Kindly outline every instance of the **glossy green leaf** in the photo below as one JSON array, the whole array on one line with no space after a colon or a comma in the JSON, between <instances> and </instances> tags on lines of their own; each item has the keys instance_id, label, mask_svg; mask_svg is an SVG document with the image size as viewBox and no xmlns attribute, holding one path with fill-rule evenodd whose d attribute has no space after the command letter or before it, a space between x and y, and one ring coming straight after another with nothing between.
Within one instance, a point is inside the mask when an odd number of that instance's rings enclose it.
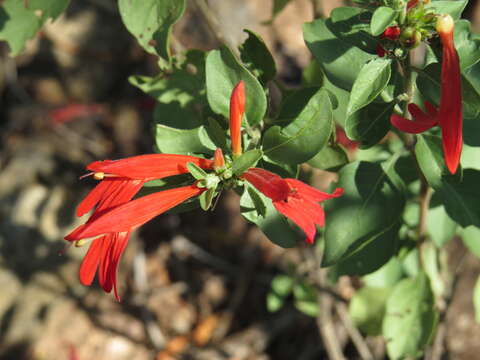
<instances>
[{"instance_id":1,"label":"glossy green leaf","mask_svg":"<svg viewBox=\"0 0 480 360\"><path fill-rule=\"evenodd\" d=\"M440 98L440 93L441 65L438 63L429 64L422 72L419 72L416 82L418 89L424 98L434 104L439 104ZM469 78L462 76L462 100L464 117L469 118L475 118L480 112L480 94L470 82Z\"/></svg>"},{"instance_id":2,"label":"glossy green leaf","mask_svg":"<svg viewBox=\"0 0 480 360\"><path fill-rule=\"evenodd\" d=\"M337 37L355 47L357 47L369 53L374 53L378 42L376 38L370 34L370 23L372 14L367 10L356 7L343 6L335 8L331 11L330 17L326 19L326 25L331 32Z\"/></svg>"},{"instance_id":3,"label":"glossy green leaf","mask_svg":"<svg viewBox=\"0 0 480 360\"><path fill-rule=\"evenodd\" d=\"M352 255L344 260L334 265L330 271L334 273L336 277L344 275L360 275L360 276L372 273L380 268L388 262L396 252L398 247L398 233L400 226L398 225L393 227L385 233L376 238Z\"/></svg>"},{"instance_id":4,"label":"glossy green leaf","mask_svg":"<svg viewBox=\"0 0 480 360\"><path fill-rule=\"evenodd\" d=\"M397 257L393 257L393 258L379 269L371 274L367 275L362 278L366 286L384 288L388 287L392 287L398 283L403 276L402 264Z\"/></svg>"},{"instance_id":5,"label":"glossy green leaf","mask_svg":"<svg viewBox=\"0 0 480 360\"><path fill-rule=\"evenodd\" d=\"M468 0L458 0L450 1L446 0L436 1L434 0L429 3L426 6L427 9L434 9L437 14L449 14L455 19L459 19L462 13L468 2Z\"/></svg>"},{"instance_id":6,"label":"glossy green leaf","mask_svg":"<svg viewBox=\"0 0 480 360\"><path fill-rule=\"evenodd\" d=\"M475 319L477 323L480 323L480 277L478 277L474 288L473 291L473 302L475 314Z\"/></svg>"},{"instance_id":7,"label":"glossy green leaf","mask_svg":"<svg viewBox=\"0 0 480 360\"><path fill-rule=\"evenodd\" d=\"M454 38L454 42L459 56L461 69L464 70L468 68L476 63L480 60L480 40L478 37L474 37L471 29L471 25L469 21L465 20L460 20L455 23Z\"/></svg>"},{"instance_id":8,"label":"glossy green leaf","mask_svg":"<svg viewBox=\"0 0 480 360\"><path fill-rule=\"evenodd\" d=\"M443 247L446 243L452 239L456 232L457 225L448 215L445 210L443 206L439 205L440 206L432 207L430 208L427 214L427 230L434 244L439 248Z\"/></svg>"},{"instance_id":9,"label":"glossy green leaf","mask_svg":"<svg viewBox=\"0 0 480 360\"><path fill-rule=\"evenodd\" d=\"M255 166L258 161L260 160L263 155L262 151L258 149L254 149L244 153L239 157L233 161L232 170L233 174L238 176L242 174L250 168Z\"/></svg>"},{"instance_id":10,"label":"glossy green leaf","mask_svg":"<svg viewBox=\"0 0 480 360\"><path fill-rule=\"evenodd\" d=\"M316 155L308 161L308 164L316 168L324 170L335 171L345 165L349 162L348 156L344 149L340 146L336 144L332 145L329 145L325 147Z\"/></svg>"},{"instance_id":11,"label":"glossy green leaf","mask_svg":"<svg viewBox=\"0 0 480 360\"><path fill-rule=\"evenodd\" d=\"M207 132L203 126L192 129L178 129L158 124L155 126L156 145L159 151L163 153L180 154L212 154L216 147L215 145L208 136Z\"/></svg>"},{"instance_id":12,"label":"glossy green leaf","mask_svg":"<svg viewBox=\"0 0 480 360\"><path fill-rule=\"evenodd\" d=\"M303 25L304 38L308 47L319 63L328 78L334 85L349 91L365 63L369 60L376 58L376 55L370 54L340 39L331 32L323 19L319 19Z\"/></svg>"},{"instance_id":13,"label":"glossy green leaf","mask_svg":"<svg viewBox=\"0 0 480 360\"><path fill-rule=\"evenodd\" d=\"M12 56L18 55L24 48L27 41L33 37L47 20L51 19L55 20L68 6L70 0L31 0L27 1L17 0L3 0L0 9L0 23L2 24L0 30L0 40L4 40L8 42Z\"/></svg>"},{"instance_id":14,"label":"glossy green leaf","mask_svg":"<svg viewBox=\"0 0 480 360\"><path fill-rule=\"evenodd\" d=\"M464 245L468 248L470 252L479 258L480 258L480 228L479 228L475 226L469 226L461 230L460 235L463 241Z\"/></svg>"},{"instance_id":15,"label":"glossy green leaf","mask_svg":"<svg viewBox=\"0 0 480 360\"><path fill-rule=\"evenodd\" d=\"M401 190L393 179L383 169L381 165L375 163L361 162L356 162L344 166L339 173L340 180L337 186L343 188L345 192L342 196L326 204L325 250L322 265L329 266L349 257L375 239L391 230L397 223L403 211L405 199Z\"/></svg>"},{"instance_id":16,"label":"glossy green leaf","mask_svg":"<svg viewBox=\"0 0 480 360\"><path fill-rule=\"evenodd\" d=\"M407 357L411 357L416 358L422 354L425 346L430 340L434 332L438 319L438 314L434 307L434 299L427 276L421 272L417 277L403 280L395 286L387 301L386 312L383 323L383 335L385 339L387 347L387 353L391 359L403 359Z\"/></svg>"},{"instance_id":17,"label":"glossy green leaf","mask_svg":"<svg viewBox=\"0 0 480 360\"><path fill-rule=\"evenodd\" d=\"M284 122L288 124L283 127L276 125L268 129L264 135L263 142L264 153L270 158L276 161L291 164L298 164L307 161L317 154L326 144L333 130L332 108L329 95L324 90L319 90L311 97L303 108L294 104L290 107L288 116L284 111L284 118L275 123ZM295 110L299 110L298 114Z\"/></svg>"},{"instance_id":18,"label":"glossy green leaf","mask_svg":"<svg viewBox=\"0 0 480 360\"><path fill-rule=\"evenodd\" d=\"M349 313L355 325L365 334L371 336L376 336L381 334L382 328L382 323L385 313L386 302L388 297L391 292L391 288L370 287L366 286L357 291L352 298L349 305Z\"/></svg>"},{"instance_id":19,"label":"glossy green leaf","mask_svg":"<svg viewBox=\"0 0 480 360\"><path fill-rule=\"evenodd\" d=\"M284 248L289 248L297 246L297 243L301 236L290 226L285 218L277 212L273 205L271 200L265 196L253 187L246 183L245 187L251 187L251 191L244 191L240 199L240 206L242 215L251 222L255 223L268 238L274 243ZM255 208L255 202L251 196L252 191L256 191L257 197L261 198L265 207L261 210L265 212L264 216Z\"/></svg>"},{"instance_id":20,"label":"glossy green leaf","mask_svg":"<svg viewBox=\"0 0 480 360\"><path fill-rule=\"evenodd\" d=\"M266 97L263 88L259 82L235 57L229 48L224 46L217 50L210 51L207 57L206 64L207 99L213 111L224 116L227 120L229 117L229 108L231 92L238 82L242 79L245 83L246 99L245 113L246 119L250 125L254 125L258 124L262 121L266 111L267 105Z\"/></svg>"},{"instance_id":21,"label":"glossy green leaf","mask_svg":"<svg viewBox=\"0 0 480 360\"><path fill-rule=\"evenodd\" d=\"M124 0L119 0L118 4L122 20L130 33L136 38L139 43L147 52L158 55L165 60L169 61L171 56L170 45L170 38L172 27L184 13L185 9L185 0L144 0L140 1Z\"/></svg>"},{"instance_id":22,"label":"glossy green leaf","mask_svg":"<svg viewBox=\"0 0 480 360\"><path fill-rule=\"evenodd\" d=\"M370 23L371 35L378 36L383 33L386 28L392 24L395 19L397 15L396 11L390 7L380 6L374 12Z\"/></svg>"},{"instance_id":23,"label":"glossy green leaf","mask_svg":"<svg viewBox=\"0 0 480 360\"><path fill-rule=\"evenodd\" d=\"M439 139L431 136L424 135L418 137L415 151L420 167L428 182L437 192L450 218L463 227L474 225L480 227L480 202L477 201L480 197L480 170L468 169L464 170L461 175L459 170L456 175L450 175L447 170L443 162L441 145Z\"/></svg>"},{"instance_id":24,"label":"glossy green leaf","mask_svg":"<svg viewBox=\"0 0 480 360\"><path fill-rule=\"evenodd\" d=\"M347 106L347 116L351 116L354 113L372 102L382 91L387 85L390 79L391 73L391 60L384 58L377 58L364 65L361 70L353 85L348 105Z\"/></svg>"},{"instance_id":25,"label":"glossy green leaf","mask_svg":"<svg viewBox=\"0 0 480 360\"><path fill-rule=\"evenodd\" d=\"M356 112L352 115L346 118L345 123L345 131L348 137L352 140L360 142L360 148L367 149L379 143L387 134L391 127L390 119L395 103L373 103L366 107Z\"/></svg>"},{"instance_id":26,"label":"glossy green leaf","mask_svg":"<svg viewBox=\"0 0 480 360\"><path fill-rule=\"evenodd\" d=\"M248 35L248 37L240 48L240 53L242 61L250 70L263 84L265 84L274 78L276 73L276 66L273 58L265 43L259 35L249 30L244 30Z\"/></svg>"}]
</instances>

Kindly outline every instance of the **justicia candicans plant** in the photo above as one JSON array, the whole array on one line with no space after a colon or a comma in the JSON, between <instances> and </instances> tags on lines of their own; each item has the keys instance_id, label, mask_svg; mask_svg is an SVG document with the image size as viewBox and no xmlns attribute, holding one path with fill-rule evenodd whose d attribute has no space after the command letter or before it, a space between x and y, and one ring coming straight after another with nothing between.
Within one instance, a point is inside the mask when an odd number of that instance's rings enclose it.
<instances>
[{"instance_id":1,"label":"justicia candicans plant","mask_svg":"<svg viewBox=\"0 0 480 360\"><path fill-rule=\"evenodd\" d=\"M153 218L192 198L199 196L202 208L207 211L210 207L219 187L235 188L243 187L243 180L247 180L261 192L271 199L276 209L295 223L307 234L307 243L313 243L315 236L315 225L324 226L324 213L318 202L340 196L343 189L336 189L332 195L324 193L296 179L284 179L277 175L264 169L252 167L239 172L231 172L236 164L235 159L242 156L241 131L241 121L245 111L245 83L241 80L233 89L230 101L230 126L232 158L226 162L221 148L216 149L212 160L192 156L169 154L152 154L117 160L97 161L87 166L88 174L81 177L91 176L101 181L80 204L76 215L81 216L94 208L94 211L85 224L81 225L65 236L65 240L73 242L78 246L82 246L87 238L95 237L81 265L79 274L81 283L90 286L97 271L100 286L107 292L114 290L115 298L119 300L116 277L119 261L128 241L131 232ZM192 184L161 191L131 200L146 182L188 173L192 174ZM210 174L203 170L214 170Z\"/></svg>"},{"instance_id":2,"label":"justicia candicans plant","mask_svg":"<svg viewBox=\"0 0 480 360\"><path fill-rule=\"evenodd\" d=\"M154 135L157 153L118 160L94 162L86 168L99 183L79 205L78 216L93 210L87 221L65 238L78 246L93 238L80 269L80 282L90 286L96 273L103 290L117 293L116 274L118 264L133 229L185 201L209 211L222 190L232 189L239 194L241 215L258 226L273 243L286 248L298 245L300 227L309 243L319 244L315 255L329 279L321 285L331 292L341 275L357 276L350 304L350 316L365 335L383 335L388 356L393 359L418 358L429 345L447 311L436 304L449 304L454 282L446 281L452 274L447 257L456 255L444 250L448 241L463 241L474 254L480 253L480 186L479 150L480 84L480 39L472 33L469 21L460 18L468 0L448 1L410 0L354 0L355 6L344 6L303 26L304 41L314 57L294 89L283 85L270 52L260 36L247 29L245 42L236 50L225 46L206 52L191 50L173 54L170 45L172 26L190 5L184 0L138 1L118 0L122 20L144 50L158 57L159 76L132 76L129 82L156 99ZM0 32L0 36L18 33L18 39L7 39L15 55L32 30L12 15ZM283 274L293 285L281 294L271 287L278 306L291 293L298 298L297 287L319 276L316 272L304 280L301 274ZM338 178L338 185L327 194L299 180L317 180L326 174L332 178ZM31 16L36 16L12 0L3 1L10 16L18 8ZM32 11L53 14L48 6L37 3ZM480 284L473 298L480 318ZM309 307L318 310L315 289ZM320 202L333 198L325 204L326 220ZM143 187L148 187L149 195L140 196ZM284 7L274 6L275 14ZM152 21L152 9L158 12ZM338 358L338 351L328 355Z\"/></svg>"}]
</instances>

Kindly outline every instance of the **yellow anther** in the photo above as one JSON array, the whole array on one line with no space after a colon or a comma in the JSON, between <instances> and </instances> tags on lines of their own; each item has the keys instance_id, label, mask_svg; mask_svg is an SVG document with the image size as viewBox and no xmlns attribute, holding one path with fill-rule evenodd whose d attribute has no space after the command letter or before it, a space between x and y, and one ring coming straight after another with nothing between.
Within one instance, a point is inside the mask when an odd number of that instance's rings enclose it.
<instances>
[{"instance_id":1,"label":"yellow anther","mask_svg":"<svg viewBox=\"0 0 480 360\"><path fill-rule=\"evenodd\" d=\"M96 180L100 180L104 179L105 175L105 173L103 172L96 172L95 174L94 172L93 178Z\"/></svg>"},{"instance_id":2,"label":"yellow anther","mask_svg":"<svg viewBox=\"0 0 480 360\"><path fill-rule=\"evenodd\" d=\"M81 247L88 241L84 239L81 239L74 242L75 247Z\"/></svg>"}]
</instances>

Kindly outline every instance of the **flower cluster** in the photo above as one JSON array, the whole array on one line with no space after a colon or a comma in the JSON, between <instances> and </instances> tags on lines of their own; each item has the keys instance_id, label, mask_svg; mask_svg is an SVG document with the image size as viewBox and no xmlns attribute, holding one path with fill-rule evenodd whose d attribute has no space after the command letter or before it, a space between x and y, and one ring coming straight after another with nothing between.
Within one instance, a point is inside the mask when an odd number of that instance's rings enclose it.
<instances>
[{"instance_id":1,"label":"flower cluster","mask_svg":"<svg viewBox=\"0 0 480 360\"><path fill-rule=\"evenodd\" d=\"M79 246L83 245L88 237L93 239L80 267L79 276L82 284L90 286L97 272L98 280L105 293L114 290L115 297L119 300L116 275L121 256L128 242L131 232L148 221L189 199L200 196L200 204L205 199L202 208L208 209L219 185L223 183L233 186L242 186L246 180L271 200L276 210L290 219L304 231L308 243L314 243L316 230L315 225L323 226L325 214L318 202L339 196L343 193L343 189L337 189L331 194L324 193L298 180L289 178L285 179L261 168L252 167L236 177L228 169L232 161L226 162L221 149L216 149L213 160L192 156L168 154L155 154L138 156L117 160L98 161L86 166L90 172L85 176L92 176L100 182L78 206L77 215L81 216L94 209L88 220L68 234L65 239ZM245 84L241 80L233 90L230 101L230 130L233 162L242 155L241 126L245 108ZM191 173L196 180L189 185L162 191L135 199L134 197L146 182L187 173Z\"/></svg>"}]
</instances>

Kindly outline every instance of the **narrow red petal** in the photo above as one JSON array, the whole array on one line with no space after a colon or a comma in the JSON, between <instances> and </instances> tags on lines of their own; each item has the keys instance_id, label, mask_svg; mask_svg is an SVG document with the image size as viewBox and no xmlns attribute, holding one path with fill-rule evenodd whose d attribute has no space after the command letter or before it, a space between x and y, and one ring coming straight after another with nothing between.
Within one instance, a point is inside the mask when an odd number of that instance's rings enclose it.
<instances>
[{"instance_id":1,"label":"narrow red petal","mask_svg":"<svg viewBox=\"0 0 480 360\"><path fill-rule=\"evenodd\" d=\"M201 194L205 189L198 188L196 185L187 186L163 191L140 198L121 205L106 212L90 223L87 223L78 235L82 238L90 237L102 234L109 233L129 231L134 228L140 226L151 219L157 216L188 199Z\"/></svg>"},{"instance_id":2,"label":"narrow red petal","mask_svg":"<svg viewBox=\"0 0 480 360\"><path fill-rule=\"evenodd\" d=\"M332 194L325 193L296 179L290 178L284 179L290 186L290 188L296 190L300 196L307 199L311 201L317 202L341 196L343 193L343 188L336 188Z\"/></svg>"},{"instance_id":3,"label":"narrow red petal","mask_svg":"<svg viewBox=\"0 0 480 360\"><path fill-rule=\"evenodd\" d=\"M103 236L94 240L93 240L80 266L79 277L81 284L88 286L91 285L98 267L100 260L103 255L104 247L104 238Z\"/></svg>"},{"instance_id":4,"label":"narrow red petal","mask_svg":"<svg viewBox=\"0 0 480 360\"><path fill-rule=\"evenodd\" d=\"M437 124L433 122L432 123L428 122L419 122L408 120L396 114L392 114L390 120L392 125L403 132L415 134L421 133L435 126Z\"/></svg>"},{"instance_id":5,"label":"narrow red petal","mask_svg":"<svg viewBox=\"0 0 480 360\"><path fill-rule=\"evenodd\" d=\"M149 180L158 179L170 176L188 173L186 163L191 162L204 169L211 169L213 165L213 161L193 156L170 154L148 154L116 160L97 161L88 165L86 169L96 172L102 172L132 179Z\"/></svg>"},{"instance_id":6,"label":"narrow red petal","mask_svg":"<svg viewBox=\"0 0 480 360\"><path fill-rule=\"evenodd\" d=\"M433 118L437 119L438 115L438 109L428 101L424 101L424 105L428 115Z\"/></svg>"},{"instance_id":7,"label":"narrow red petal","mask_svg":"<svg viewBox=\"0 0 480 360\"><path fill-rule=\"evenodd\" d=\"M432 116L430 113L432 109L428 109L428 114L421 110L419 106L413 103L411 103L407 106L409 111L412 116L414 122L416 123L428 125L437 125L437 120L436 116Z\"/></svg>"},{"instance_id":8,"label":"narrow red petal","mask_svg":"<svg viewBox=\"0 0 480 360\"><path fill-rule=\"evenodd\" d=\"M306 235L306 239L307 243L313 243L315 238L316 230L315 225L311 218L304 213L298 206L298 203L291 203L283 201L276 201L272 203L276 209L282 214L291 220L304 231Z\"/></svg>"},{"instance_id":9,"label":"narrow red petal","mask_svg":"<svg viewBox=\"0 0 480 360\"><path fill-rule=\"evenodd\" d=\"M76 213L79 217L90 211L100 200L110 186L111 182L106 180L103 180L92 189L82 201L78 206Z\"/></svg>"},{"instance_id":10,"label":"narrow red petal","mask_svg":"<svg viewBox=\"0 0 480 360\"><path fill-rule=\"evenodd\" d=\"M251 168L241 175L246 180L252 184L255 188L274 201L286 200L290 191L290 188L285 180L278 175L270 172L266 170L259 168Z\"/></svg>"}]
</instances>

